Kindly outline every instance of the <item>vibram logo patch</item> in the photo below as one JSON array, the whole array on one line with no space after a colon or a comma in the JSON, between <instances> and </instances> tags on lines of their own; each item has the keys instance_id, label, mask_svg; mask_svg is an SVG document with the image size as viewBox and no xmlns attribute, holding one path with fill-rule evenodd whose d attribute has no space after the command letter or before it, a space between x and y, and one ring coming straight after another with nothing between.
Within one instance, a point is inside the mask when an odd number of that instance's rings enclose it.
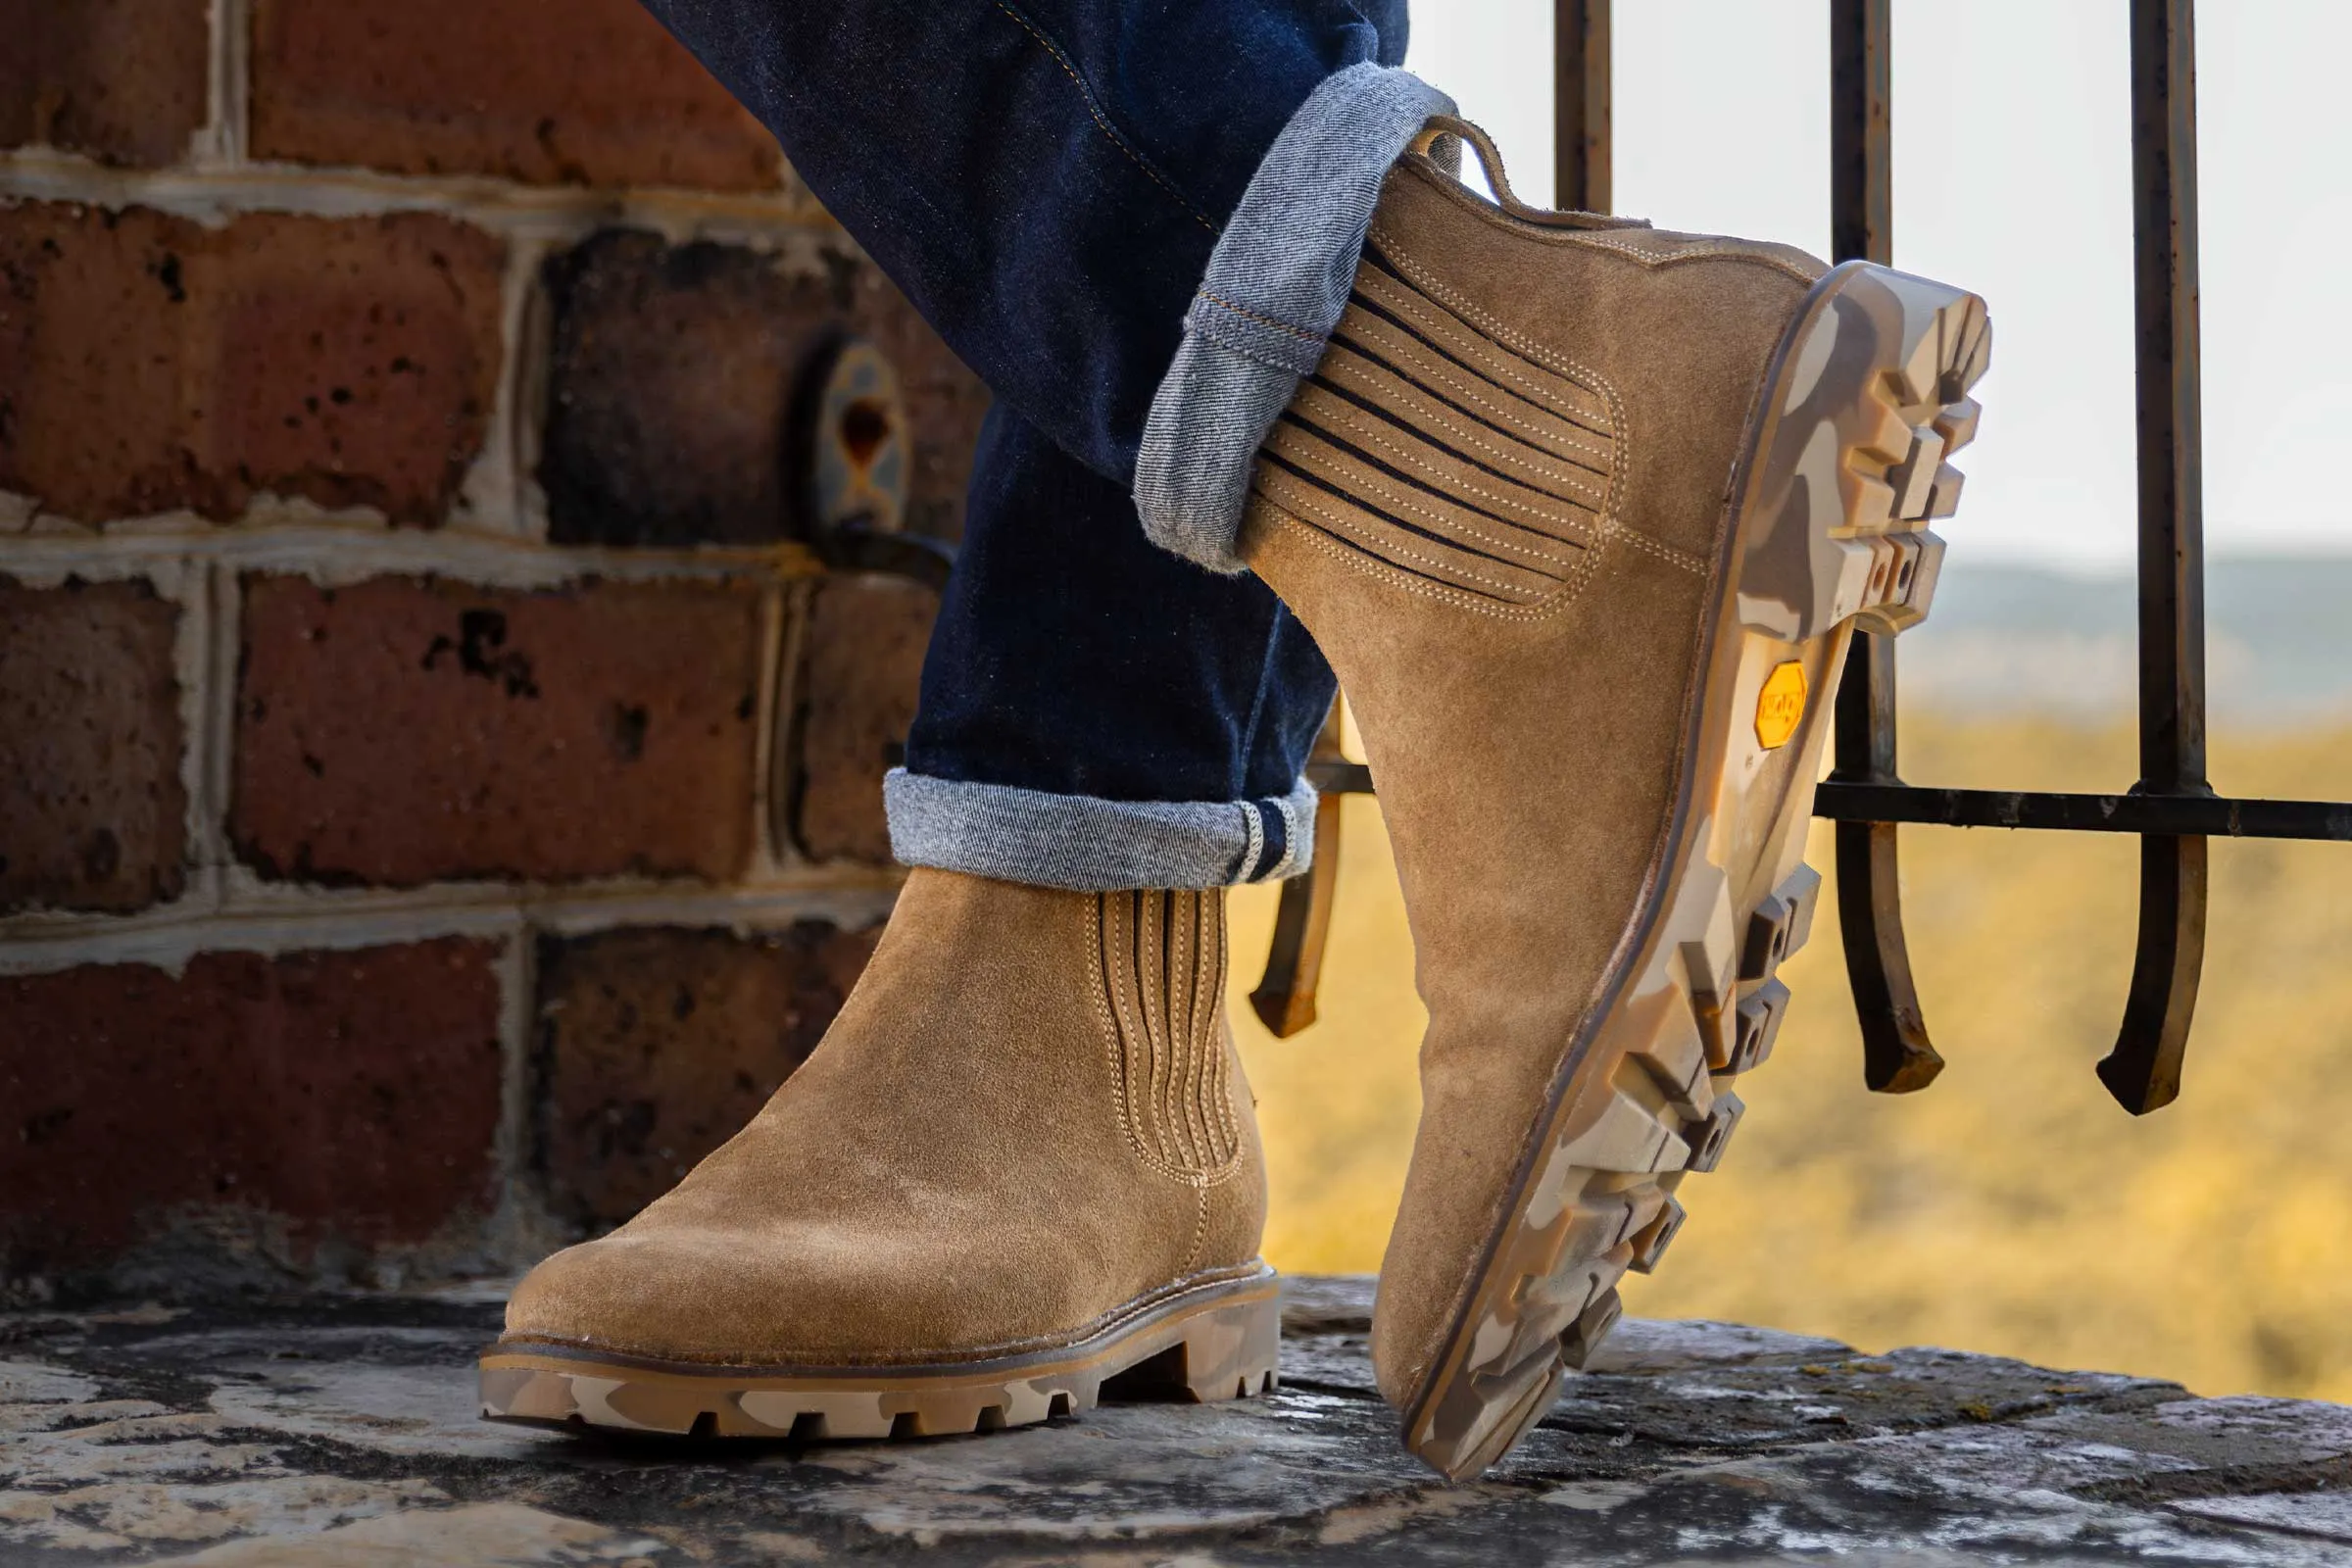
<instances>
[{"instance_id":1,"label":"vibram logo patch","mask_svg":"<svg viewBox=\"0 0 2352 1568\"><path fill-rule=\"evenodd\" d=\"M1808 695L1808 684L1802 665L1793 660L1779 664L1768 675L1759 694L1755 724L1758 742L1766 750L1776 749L1787 743L1796 731L1804 715Z\"/></svg>"}]
</instances>

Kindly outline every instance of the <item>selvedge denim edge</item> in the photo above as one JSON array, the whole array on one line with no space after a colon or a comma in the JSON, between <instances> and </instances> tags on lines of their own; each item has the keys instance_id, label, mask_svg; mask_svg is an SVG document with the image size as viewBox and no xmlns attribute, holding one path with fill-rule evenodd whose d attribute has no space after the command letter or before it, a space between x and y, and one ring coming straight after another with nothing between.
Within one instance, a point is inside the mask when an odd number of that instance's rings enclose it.
<instances>
[{"instance_id":1,"label":"selvedge denim edge","mask_svg":"<svg viewBox=\"0 0 2352 1568\"><path fill-rule=\"evenodd\" d=\"M1130 802L924 776L899 767L884 780L893 856L901 862L1068 890L1200 889L1276 880L1303 871L1311 861L1316 792L1301 778L1286 797L1252 801L1194 802Z\"/></svg>"}]
</instances>

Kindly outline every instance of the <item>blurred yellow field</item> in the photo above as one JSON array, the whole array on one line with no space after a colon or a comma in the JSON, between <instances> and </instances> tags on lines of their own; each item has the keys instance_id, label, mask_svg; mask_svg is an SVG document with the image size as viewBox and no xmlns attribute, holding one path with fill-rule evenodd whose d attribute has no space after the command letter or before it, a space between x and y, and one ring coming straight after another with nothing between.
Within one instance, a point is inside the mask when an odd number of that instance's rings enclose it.
<instances>
[{"instance_id":1,"label":"blurred yellow field","mask_svg":"<svg viewBox=\"0 0 2352 1568\"><path fill-rule=\"evenodd\" d=\"M2178 1379L2205 1395L2247 1391L2352 1400L2352 853L2340 846L2221 842L2213 847L2213 926L2183 1099L2144 1120L2121 1112L2091 1073L2121 1015L2135 922L2136 840L1919 828L1904 837L1909 935L1931 1026L1949 1067L1927 1093L1898 1099L1866 1094L1831 902L1788 977L1795 1000L1772 1060L1741 1086L1749 1111L1720 1170L1685 1187L1691 1218L1656 1276L1628 1283L1628 1310L1641 1315L1724 1317L1833 1336L1874 1349L1923 1342ZM1402 908L1374 804L1348 803L1341 897L1316 1027L1275 1042L1247 1010L1275 906L1271 888L1235 896L1235 1024L1259 1101L1275 1190L1267 1254L1291 1270L1376 1269L1418 1112L1413 1061L1422 1023ZM1905 774L1940 784L2112 790L2133 777L2132 736L2027 722L1911 720L1905 728ZM2213 772L2230 793L2339 800L2352 784L2352 730L2218 738ZM1817 831L1812 862L1828 870L1827 836Z\"/></svg>"}]
</instances>

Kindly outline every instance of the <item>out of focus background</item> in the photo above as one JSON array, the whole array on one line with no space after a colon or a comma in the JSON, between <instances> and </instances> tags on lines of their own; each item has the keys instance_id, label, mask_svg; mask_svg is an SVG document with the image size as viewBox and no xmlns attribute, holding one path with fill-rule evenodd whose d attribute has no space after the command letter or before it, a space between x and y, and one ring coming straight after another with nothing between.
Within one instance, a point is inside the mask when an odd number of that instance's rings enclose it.
<instances>
[{"instance_id":1,"label":"out of focus background","mask_svg":"<svg viewBox=\"0 0 2352 1568\"><path fill-rule=\"evenodd\" d=\"M748 1116L809 1050L859 969L893 891L877 785L910 711L930 596L812 548L795 390L846 333L879 345L903 381L909 531L952 542L983 391L795 181L773 143L627 0L0 0L0 1303L312 1279L382 1288L498 1272L632 1212ZM1692 1220L1632 1311L1737 1318L1884 1347L1924 1341L2179 1378L2199 1391L2352 1396L2352 857L2336 846L2219 843L2204 996L2181 1102L2136 1123L2095 1082L2130 973L2135 860L2131 840L1915 829L1904 836L1912 951L1946 1073L1919 1097L1867 1096L1831 906L1788 977L1796 1003L1722 1170L1687 1188ZM2117 791L2133 778L2129 175L2123 0L1895 0L1896 264L1959 280L1992 300L1998 351L1936 619L1902 644L1905 773L1917 782ZM2335 480L2352 423L2352 326L2337 308L2352 127L2329 108L2352 19L2334 0L2232 0L2199 15L2214 778L2230 793L2342 799L2352 777L2352 520ZM1236 1014L1268 1136L1277 1200L1268 1254L1292 1270L1375 1268L1410 1145L1420 1007L1376 805L1351 801L1320 1024L1276 1043L1241 1005L1272 919L1273 889L1235 898ZM1615 205L1670 224L1827 245L1826 26L1820 0L1621 0L1615 10ZM1526 193L1548 191L1549 7L1539 0L1444 0L1418 18L1411 61L1498 133Z\"/></svg>"}]
</instances>

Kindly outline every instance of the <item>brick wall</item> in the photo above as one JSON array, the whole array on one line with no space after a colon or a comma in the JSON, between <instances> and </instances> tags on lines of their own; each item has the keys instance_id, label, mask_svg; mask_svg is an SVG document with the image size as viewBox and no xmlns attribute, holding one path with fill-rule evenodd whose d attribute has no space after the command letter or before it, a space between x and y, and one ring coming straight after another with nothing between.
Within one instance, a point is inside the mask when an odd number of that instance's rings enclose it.
<instances>
[{"instance_id":1,"label":"brick wall","mask_svg":"<svg viewBox=\"0 0 2352 1568\"><path fill-rule=\"evenodd\" d=\"M808 356L846 330L881 344L903 379L914 456L909 526L952 539L985 394L796 182L771 139L628 0L0 0L0 1298L32 1299L88 1282L163 1284L285 1272L375 1282L514 1265L563 1238L625 1217L738 1125L808 1052L861 967L893 891L877 783L907 719L933 603L904 581L826 576L793 520L790 397Z\"/></svg>"}]
</instances>

